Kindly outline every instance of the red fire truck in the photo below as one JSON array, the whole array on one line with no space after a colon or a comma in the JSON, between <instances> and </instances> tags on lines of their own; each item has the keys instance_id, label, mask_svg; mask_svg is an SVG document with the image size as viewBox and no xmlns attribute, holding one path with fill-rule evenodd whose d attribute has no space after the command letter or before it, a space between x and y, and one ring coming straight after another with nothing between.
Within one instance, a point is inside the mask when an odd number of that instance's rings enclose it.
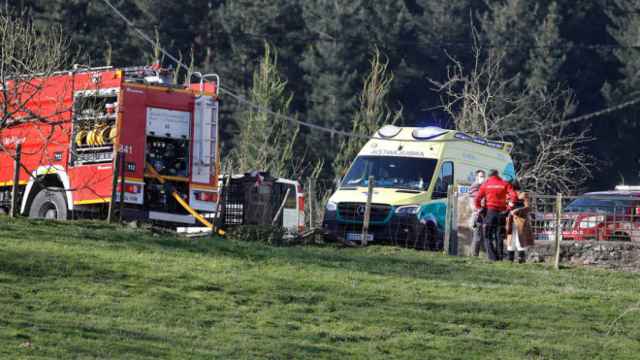
<instances>
[{"instance_id":1,"label":"red fire truck","mask_svg":"<svg viewBox=\"0 0 640 360\"><path fill-rule=\"evenodd\" d=\"M10 206L14 169L13 157L17 144L21 144L21 169L19 175L19 196L20 212L33 218L65 219L105 214L111 202L119 202L120 191L124 186L123 218L149 220L177 224L192 224L217 210L219 161L217 75L204 75L200 83L177 87L172 80L172 72L152 66L117 69L109 67L77 69L41 78L30 79L29 89L39 89L29 94L25 108L17 112L7 128L0 130L0 209L6 210ZM118 153L123 153L124 185L113 176ZM111 199L115 182L117 189L116 198Z\"/></svg>"}]
</instances>

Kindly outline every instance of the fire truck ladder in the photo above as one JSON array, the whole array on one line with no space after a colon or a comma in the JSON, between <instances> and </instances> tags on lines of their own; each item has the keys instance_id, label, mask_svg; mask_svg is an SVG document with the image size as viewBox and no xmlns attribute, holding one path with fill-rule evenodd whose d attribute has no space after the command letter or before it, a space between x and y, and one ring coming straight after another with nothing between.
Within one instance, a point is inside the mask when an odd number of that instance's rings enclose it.
<instances>
[{"instance_id":1,"label":"fire truck ladder","mask_svg":"<svg viewBox=\"0 0 640 360\"><path fill-rule=\"evenodd\" d=\"M217 143L217 139L211 138L207 140L203 139L204 135L207 130L210 130L213 125L218 126L217 118L212 117L212 122L200 122L201 129L200 134L202 138L197 140L200 144L199 148L200 158L200 165L212 167L210 166L215 165L217 154L217 149L212 148L210 156L204 157L203 154L205 146L211 147L213 144ZM211 78L215 79L216 89L216 96L217 94L217 90L220 85L220 79L219 75L215 74L204 74L204 75L197 73L200 77L200 95L203 96L205 95L205 81L207 78Z\"/></svg>"}]
</instances>

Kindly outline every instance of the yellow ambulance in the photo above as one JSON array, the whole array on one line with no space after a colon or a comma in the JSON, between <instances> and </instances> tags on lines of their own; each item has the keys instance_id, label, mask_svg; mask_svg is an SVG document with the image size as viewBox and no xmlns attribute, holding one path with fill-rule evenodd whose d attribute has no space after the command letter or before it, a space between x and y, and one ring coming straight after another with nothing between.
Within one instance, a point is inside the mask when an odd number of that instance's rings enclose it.
<instances>
[{"instance_id":1,"label":"yellow ambulance","mask_svg":"<svg viewBox=\"0 0 640 360\"><path fill-rule=\"evenodd\" d=\"M351 241L362 241L362 227L368 194L369 176L374 177L370 223L367 241L406 243L420 248L435 249L441 247L447 203L447 192L449 185L469 185L474 181L476 170L499 170L503 178L509 181L515 179L515 172L510 153L512 143L494 141L472 136L462 132L434 127L400 127L389 125L383 127L362 148L336 190L327 203L322 225L324 234L330 238Z\"/></svg>"}]
</instances>

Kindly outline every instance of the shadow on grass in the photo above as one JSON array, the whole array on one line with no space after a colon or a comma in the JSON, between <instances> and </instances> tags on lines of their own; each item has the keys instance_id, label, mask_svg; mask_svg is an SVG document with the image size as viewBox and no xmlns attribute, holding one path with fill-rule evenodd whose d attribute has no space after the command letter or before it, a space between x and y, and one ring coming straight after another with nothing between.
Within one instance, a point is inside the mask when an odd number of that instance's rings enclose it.
<instances>
[{"instance_id":1,"label":"shadow on grass","mask_svg":"<svg viewBox=\"0 0 640 360\"><path fill-rule=\"evenodd\" d=\"M126 274L116 272L107 267L101 266L97 260L85 257L81 259L77 256L69 255L52 254L42 251L32 250L34 249L22 250L6 249L0 252L0 273L15 275L20 278L42 278L46 277L61 278L69 277L88 276L94 279L107 278L111 279L124 277Z\"/></svg>"},{"instance_id":2,"label":"shadow on grass","mask_svg":"<svg viewBox=\"0 0 640 360\"><path fill-rule=\"evenodd\" d=\"M28 322L20 321L12 321L7 324L7 329L12 329L13 334L0 339L5 345L18 347L26 340L32 341L36 347L56 349L56 355L60 356L61 350L68 351L74 358L83 357L97 358L166 357L170 349L178 345L178 340L164 336L156 335L143 330L128 329L115 326L111 323L106 324L102 327L85 323L82 318L68 319L70 320L49 320L39 319ZM64 339L64 344L75 343L71 346L42 346L41 339L54 340L57 338ZM101 346L95 346L96 341L100 342Z\"/></svg>"},{"instance_id":3,"label":"shadow on grass","mask_svg":"<svg viewBox=\"0 0 640 360\"><path fill-rule=\"evenodd\" d=\"M111 231L99 240L114 243L122 243L140 250L158 248L191 252L211 256L222 256L257 262L277 261L284 263L320 267L330 270L364 272L374 275L451 280L459 280L497 284L511 283L509 277L500 274L504 271L489 264L474 260L446 257L440 254L406 249L400 249L388 246L374 246L364 249L349 249L339 248L333 245L315 246L275 247L259 243L248 243L228 240L216 237L192 239L188 239L165 235L155 236L145 231L130 231L130 235L114 234Z\"/></svg>"},{"instance_id":4,"label":"shadow on grass","mask_svg":"<svg viewBox=\"0 0 640 360\"><path fill-rule=\"evenodd\" d=\"M435 279L449 281L479 282L485 284L513 284L512 278L514 270L525 275L531 270L518 270L498 264L488 264L475 259L446 257L439 254L382 246L374 246L364 249L340 249L330 245L322 246L273 247L259 243L231 241L215 237L190 239L164 234L156 234L144 229L132 229L95 221L62 222L30 221L21 219L0 223L0 236L9 235L17 239L23 238L50 239L52 234L58 234L54 241L78 244L87 241L108 244L112 247L124 247L139 251L173 250L191 252L211 256L223 256L258 262L276 261L291 264L300 264L341 271L364 272L375 275L406 277L420 279ZM87 265L81 262L77 266L82 267ZM42 253L34 256L44 256Z\"/></svg>"}]
</instances>

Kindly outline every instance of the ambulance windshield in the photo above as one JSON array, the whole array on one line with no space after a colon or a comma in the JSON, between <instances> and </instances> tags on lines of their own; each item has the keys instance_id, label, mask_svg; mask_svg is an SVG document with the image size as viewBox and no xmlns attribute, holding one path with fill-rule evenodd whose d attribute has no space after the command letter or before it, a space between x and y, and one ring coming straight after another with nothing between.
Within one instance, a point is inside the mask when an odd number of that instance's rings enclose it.
<instances>
[{"instance_id":1,"label":"ambulance windshield","mask_svg":"<svg viewBox=\"0 0 640 360\"><path fill-rule=\"evenodd\" d=\"M358 156L340 185L343 187L368 186L368 180L369 176L374 176L375 187L395 188L422 191L427 189L430 183L437 163L436 159L409 157L377 156Z\"/></svg>"}]
</instances>

